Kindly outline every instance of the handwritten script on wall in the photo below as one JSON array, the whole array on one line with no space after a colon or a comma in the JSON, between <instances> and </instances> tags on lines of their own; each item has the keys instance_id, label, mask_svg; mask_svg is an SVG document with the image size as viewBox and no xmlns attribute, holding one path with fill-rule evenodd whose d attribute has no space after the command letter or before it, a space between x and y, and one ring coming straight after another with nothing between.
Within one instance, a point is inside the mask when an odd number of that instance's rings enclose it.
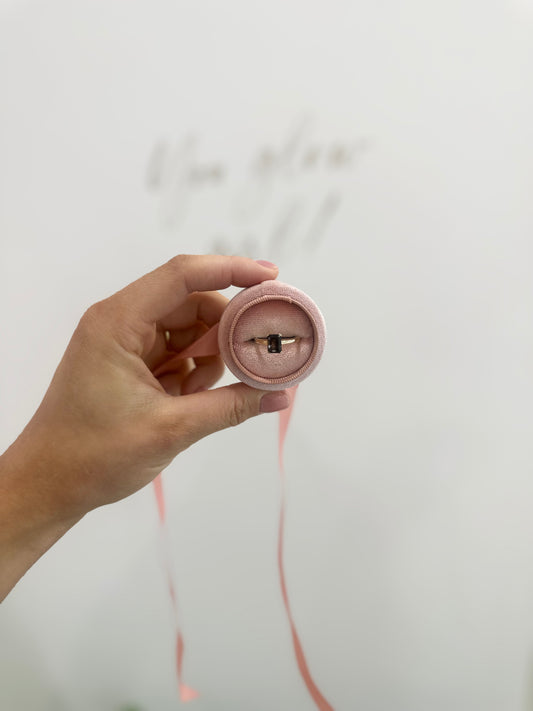
<instances>
[{"instance_id":1,"label":"handwritten script on wall","mask_svg":"<svg viewBox=\"0 0 533 711\"><path fill-rule=\"evenodd\" d=\"M146 187L159 200L159 217L163 230L179 231L195 213L201 213L202 243L207 242L208 252L254 256L262 252L277 260L301 253L313 254L326 239L328 226L341 205L346 189L347 178L357 167L372 145L372 139L365 137L348 140L315 138L313 131L315 121L312 116L303 116L275 143L260 142L243 166L236 166L234 161L203 157L201 139L193 133L174 142L162 139L156 142L149 157L146 172Z\"/></svg>"}]
</instances>

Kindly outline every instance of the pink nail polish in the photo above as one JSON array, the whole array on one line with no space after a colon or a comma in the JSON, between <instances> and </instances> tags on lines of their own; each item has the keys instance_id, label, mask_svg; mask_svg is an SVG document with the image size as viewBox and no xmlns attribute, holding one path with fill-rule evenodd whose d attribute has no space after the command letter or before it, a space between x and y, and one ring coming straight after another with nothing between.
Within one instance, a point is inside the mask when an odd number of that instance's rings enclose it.
<instances>
[{"instance_id":1,"label":"pink nail polish","mask_svg":"<svg viewBox=\"0 0 533 711\"><path fill-rule=\"evenodd\" d=\"M257 263L264 267L271 269L277 269L278 267L274 263L264 260L256 260Z\"/></svg>"},{"instance_id":2,"label":"pink nail polish","mask_svg":"<svg viewBox=\"0 0 533 711\"><path fill-rule=\"evenodd\" d=\"M283 391L274 391L263 396L260 402L260 413L267 413L279 411L285 409L289 406L290 402L288 394Z\"/></svg>"}]
</instances>

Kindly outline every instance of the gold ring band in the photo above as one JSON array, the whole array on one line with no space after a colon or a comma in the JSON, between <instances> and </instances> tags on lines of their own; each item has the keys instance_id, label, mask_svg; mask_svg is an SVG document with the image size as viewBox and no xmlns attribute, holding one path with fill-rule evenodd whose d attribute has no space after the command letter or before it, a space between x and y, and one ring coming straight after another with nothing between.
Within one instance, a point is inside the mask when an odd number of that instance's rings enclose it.
<instances>
[{"instance_id":1,"label":"gold ring band","mask_svg":"<svg viewBox=\"0 0 533 711\"><path fill-rule=\"evenodd\" d=\"M268 337L258 337L250 339L250 341L263 345L267 344L267 349L268 353L282 353L282 346L294 343L300 339L300 337L296 336L283 337L282 334L269 334Z\"/></svg>"},{"instance_id":2,"label":"gold ring band","mask_svg":"<svg viewBox=\"0 0 533 711\"><path fill-rule=\"evenodd\" d=\"M295 343L301 337L281 337L280 341L283 346L288 344ZM263 338L256 338L250 339L254 342L260 344L267 344L268 346L269 340L267 336Z\"/></svg>"}]
</instances>

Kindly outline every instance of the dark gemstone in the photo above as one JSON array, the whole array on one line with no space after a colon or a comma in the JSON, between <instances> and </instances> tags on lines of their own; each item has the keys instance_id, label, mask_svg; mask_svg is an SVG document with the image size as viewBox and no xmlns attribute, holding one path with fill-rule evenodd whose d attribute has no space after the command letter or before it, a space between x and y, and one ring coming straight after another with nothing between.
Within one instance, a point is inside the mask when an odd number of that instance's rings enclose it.
<instances>
[{"instance_id":1,"label":"dark gemstone","mask_svg":"<svg viewBox=\"0 0 533 711\"><path fill-rule=\"evenodd\" d=\"M268 343L267 347L269 353L280 353L282 350L282 344L281 340L282 338L281 334L270 334L267 339Z\"/></svg>"}]
</instances>

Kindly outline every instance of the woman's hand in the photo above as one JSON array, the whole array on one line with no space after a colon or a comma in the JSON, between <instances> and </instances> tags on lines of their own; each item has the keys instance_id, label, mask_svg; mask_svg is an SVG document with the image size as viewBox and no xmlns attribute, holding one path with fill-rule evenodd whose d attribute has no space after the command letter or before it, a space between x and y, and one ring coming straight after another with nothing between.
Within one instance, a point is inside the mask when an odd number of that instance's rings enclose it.
<instances>
[{"instance_id":1,"label":"woman's hand","mask_svg":"<svg viewBox=\"0 0 533 711\"><path fill-rule=\"evenodd\" d=\"M232 285L246 287L277 276L277 267L242 257L180 255L88 309L81 318L39 408L20 436L0 458L0 600L37 558L90 509L125 498L150 482L182 451L206 435L241 422L261 412L271 412L289 406L287 393L256 390L240 383L208 391L221 376L225 367L219 355L185 360L158 379L153 373L219 321L228 300L216 291ZM171 333L168 345L164 331Z\"/></svg>"}]
</instances>

